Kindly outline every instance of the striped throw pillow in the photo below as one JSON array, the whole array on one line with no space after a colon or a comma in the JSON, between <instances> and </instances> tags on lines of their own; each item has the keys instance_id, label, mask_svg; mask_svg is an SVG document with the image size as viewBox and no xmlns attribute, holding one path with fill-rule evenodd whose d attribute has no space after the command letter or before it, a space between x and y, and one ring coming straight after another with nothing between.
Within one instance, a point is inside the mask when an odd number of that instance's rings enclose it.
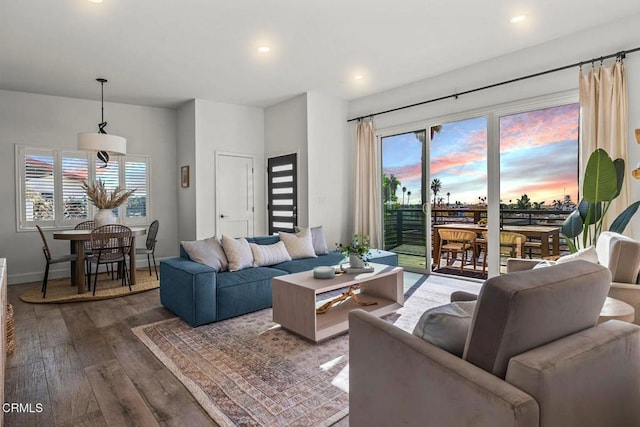
<instances>
[{"instance_id":1,"label":"striped throw pillow","mask_svg":"<svg viewBox=\"0 0 640 427\"><path fill-rule=\"evenodd\" d=\"M269 245L261 245L253 243L248 244L250 245L254 261L252 266L268 266L291 260L291 258L283 242L282 241Z\"/></svg>"}]
</instances>

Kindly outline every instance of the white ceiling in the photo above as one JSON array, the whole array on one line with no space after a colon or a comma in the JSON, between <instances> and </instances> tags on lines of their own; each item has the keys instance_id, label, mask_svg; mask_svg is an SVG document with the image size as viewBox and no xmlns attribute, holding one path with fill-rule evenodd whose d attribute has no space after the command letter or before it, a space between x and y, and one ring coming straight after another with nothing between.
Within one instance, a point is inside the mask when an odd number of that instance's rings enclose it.
<instances>
[{"instance_id":1,"label":"white ceiling","mask_svg":"<svg viewBox=\"0 0 640 427\"><path fill-rule=\"evenodd\" d=\"M100 92L96 77L109 78L105 91L105 101L172 108L189 99L196 98L247 105L266 106L307 91L315 91L347 99L353 99L405 84L619 19L640 12L640 0L628 0L313 0L105 0L100 5L83 0L2 0L0 7L0 89L31 92L99 100ZM509 24L509 19L516 14L526 14L529 18L520 25ZM273 49L268 55L258 54L256 47L269 44ZM357 72L365 77L361 80L352 79Z\"/></svg>"}]
</instances>

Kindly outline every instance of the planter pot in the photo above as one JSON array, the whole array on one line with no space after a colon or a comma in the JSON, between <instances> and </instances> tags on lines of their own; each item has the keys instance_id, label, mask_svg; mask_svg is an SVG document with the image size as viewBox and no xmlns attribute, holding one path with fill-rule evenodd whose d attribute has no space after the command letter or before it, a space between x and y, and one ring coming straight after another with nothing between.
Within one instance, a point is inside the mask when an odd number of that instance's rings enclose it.
<instances>
[{"instance_id":1,"label":"planter pot","mask_svg":"<svg viewBox=\"0 0 640 427\"><path fill-rule=\"evenodd\" d=\"M361 257L357 254L351 253L353 254L349 254L349 257L350 267L355 268L363 268L365 267L365 263Z\"/></svg>"},{"instance_id":2,"label":"planter pot","mask_svg":"<svg viewBox=\"0 0 640 427\"><path fill-rule=\"evenodd\" d=\"M95 226L96 228L104 225L113 224L117 223L117 218L111 209L100 209L96 214L94 218L95 222Z\"/></svg>"}]
</instances>

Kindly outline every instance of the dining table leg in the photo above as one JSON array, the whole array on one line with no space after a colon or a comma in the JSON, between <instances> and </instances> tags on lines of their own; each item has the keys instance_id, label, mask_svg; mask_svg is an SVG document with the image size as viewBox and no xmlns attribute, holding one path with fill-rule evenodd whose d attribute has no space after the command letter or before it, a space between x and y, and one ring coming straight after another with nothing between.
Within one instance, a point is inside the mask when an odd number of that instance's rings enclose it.
<instances>
[{"instance_id":1,"label":"dining table leg","mask_svg":"<svg viewBox=\"0 0 640 427\"><path fill-rule=\"evenodd\" d=\"M84 242L81 240L75 240L75 250L77 255L77 259L75 263L75 280L78 290L78 294L84 294L87 290L85 284L85 273L84 250Z\"/></svg>"},{"instance_id":2,"label":"dining table leg","mask_svg":"<svg viewBox=\"0 0 640 427\"><path fill-rule=\"evenodd\" d=\"M131 236L131 247L129 251L130 264L129 273L130 277L129 278L131 286L134 286L136 283L136 276L135 271L136 267L135 252L136 244L135 240L135 236Z\"/></svg>"},{"instance_id":3,"label":"dining table leg","mask_svg":"<svg viewBox=\"0 0 640 427\"><path fill-rule=\"evenodd\" d=\"M556 230L553 234L552 238L553 244L552 242L553 247L553 251L552 255L557 256L560 254L559 245L560 247L560 234L559 230Z\"/></svg>"},{"instance_id":4,"label":"dining table leg","mask_svg":"<svg viewBox=\"0 0 640 427\"><path fill-rule=\"evenodd\" d=\"M440 248L440 237L437 231L437 229L433 235L433 246L432 251L433 255L432 270L437 270L440 266L440 255L441 257Z\"/></svg>"}]
</instances>

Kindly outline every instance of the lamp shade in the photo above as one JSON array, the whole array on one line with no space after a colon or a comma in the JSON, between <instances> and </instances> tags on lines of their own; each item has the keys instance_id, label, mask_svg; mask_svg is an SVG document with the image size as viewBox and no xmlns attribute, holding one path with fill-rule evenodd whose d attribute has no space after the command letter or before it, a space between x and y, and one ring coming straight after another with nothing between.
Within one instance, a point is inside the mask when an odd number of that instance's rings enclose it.
<instances>
[{"instance_id":1,"label":"lamp shade","mask_svg":"<svg viewBox=\"0 0 640 427\"><path fill-rule=\"evenodd\" d=\"M112 155L126 155L126 139L122 137L110 134L94 133L78 133L78 150L97 152L104 151Z\"/></svg>"}]
</instances>

